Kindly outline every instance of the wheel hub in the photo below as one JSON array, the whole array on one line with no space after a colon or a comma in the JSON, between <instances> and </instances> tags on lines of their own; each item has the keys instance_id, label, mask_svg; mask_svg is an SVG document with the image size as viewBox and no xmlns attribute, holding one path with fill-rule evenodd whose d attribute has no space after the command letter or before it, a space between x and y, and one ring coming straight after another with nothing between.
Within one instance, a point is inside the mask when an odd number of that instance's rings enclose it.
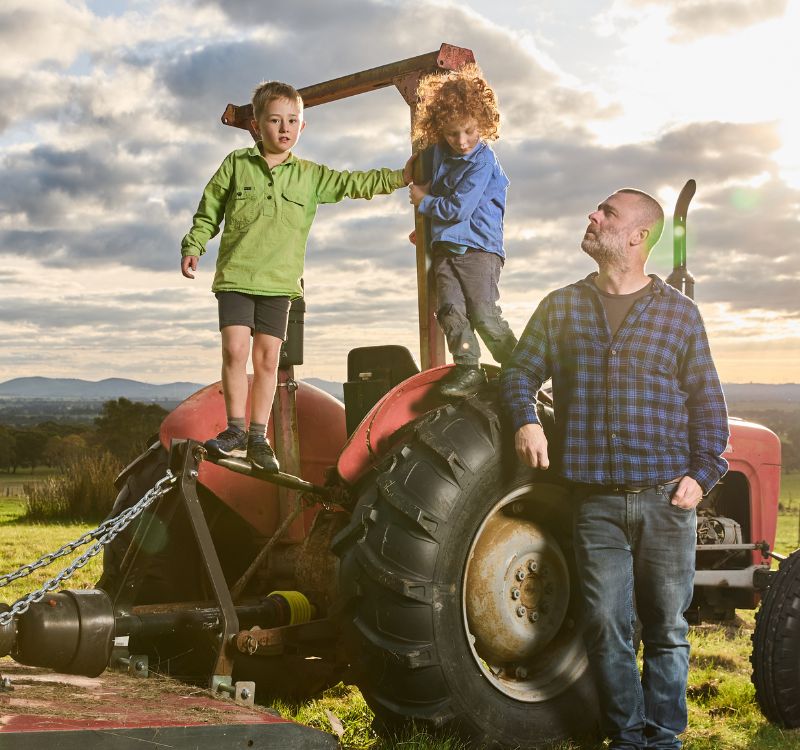
<instances>
[{"instance_id":1,"label":"wheel hub","mask_svg":"<svg viewBox=\"0 0 800 750\"><path fill-rule=\"evenodd\" d=\"M532 485L519 486L501 497L487 513L476 533L466 559L462 590L463 616L471 651L480 669L493 686L511 698L530 703L548 700L567 689L586 668L586 657L573 609L575 596L570 587L570 568L558 541L549 528L563 529L569 515L562 511L567 500L565 489L556 485Z\"/></svg>"},{"instance_id":2,"label":"wheel hub","mask_svg":"<svg viewBox=\"0 0 800 750\"><path fill-rule=\"evenodd\" d=\"M550 642L562 625L569 600L569 571L564 557L553 537L529 518L497 514L488 520L476 544L468 568L468 586L465 592L467 616L477 651L490 663L517 661L530 659Z\"/></svg>"}]
</instances>

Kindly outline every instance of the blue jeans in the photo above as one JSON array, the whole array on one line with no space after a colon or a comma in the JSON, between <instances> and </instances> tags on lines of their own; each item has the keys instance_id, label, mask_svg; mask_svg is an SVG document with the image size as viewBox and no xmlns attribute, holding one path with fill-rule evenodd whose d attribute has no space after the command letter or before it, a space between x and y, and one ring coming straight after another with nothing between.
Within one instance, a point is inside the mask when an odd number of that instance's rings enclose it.
<instances>
[{"instance_id":1,"label":"blue jeans","mask_svg":"<svg viewBox=\"0 0 800 750\"><path fill-rule=\"evenodd\" d=\"M688 625L683 615L692 600L696 537L696 512L669 504L677 482L635 492L585 485L575 488L575 549L578 574L584 600L585 642L598 689L605 733L611 740L610 750L638 750L642 748L677 749L683 746L677 735L685 730L687 722L686 691L689 661ZM632 641L637 613L642 626L643 672L640 676Z\"/></svg>"}]
</instances>

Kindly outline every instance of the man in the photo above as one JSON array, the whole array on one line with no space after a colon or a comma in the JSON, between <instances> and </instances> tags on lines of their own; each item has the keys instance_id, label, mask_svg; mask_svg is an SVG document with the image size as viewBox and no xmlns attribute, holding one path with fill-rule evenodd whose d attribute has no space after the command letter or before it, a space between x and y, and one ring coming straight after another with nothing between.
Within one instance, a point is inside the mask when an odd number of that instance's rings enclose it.
<instances>
[{"instance_id":1,"label":"man","mask_svg":"<svg viewBox=\"0 0 800 750\"><path fill-rule=\"evenodd\" d=\"M728 438L726 407L702 320L695 304L656 276L645 274L645 263L663 228L663 210L651 196L638 190L622 188L592 211L581 248L597 262L599 272L548 295L534 312L500 382L515 434L515 447L521 461L534 468L549 467L548 444L536 413L536 394L543 381L552 376L555 417L554 443L559 473L571 483L575 508L574 538L578 571L585 606L585 642L599 693L604 729L614 750L680 748L687 717L685 694L689 663L688 626L683 615L692 598L696 533L696 505L728 469L722 455ZM642 625L644 668L640 679L633 644L633 626L637 613Z\"/></svg>"}]
</instances>

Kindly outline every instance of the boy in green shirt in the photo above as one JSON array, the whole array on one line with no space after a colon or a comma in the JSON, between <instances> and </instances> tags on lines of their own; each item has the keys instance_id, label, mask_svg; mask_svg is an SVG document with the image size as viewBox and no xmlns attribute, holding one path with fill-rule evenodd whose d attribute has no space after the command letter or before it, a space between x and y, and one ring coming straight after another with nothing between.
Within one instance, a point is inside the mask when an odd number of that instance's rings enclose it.
<instances>
[{"instance_id":1,"label":"boy in green shirt","mask_svg":"<svg viewBox=\"0 0 800 750\"><path fill-rule=\"evenodd\" d=\"M206 187L191 227L181 243L182 275L192 279L207 242L217 234L224 218L224 225L212 289L217 296L222 344L222 381L228 424L225 430L205 444L210 453L221 456L246 454L254 468L275 473L280 468L265 434L275 390L280 348L285 337L291 299L300 296L306 243L318 204L339 202L346 197L371 199L375 194L387 194L412 182L413 156L402 170L376 169L363 172L340 172L294 156L291 152L305 126L302 97L291 85L273 81L260 84L253 93L254 128L262 138L253 147L230 152ZM248 389L246 369L252 335L253 380L249 431L245 429L245 411Z\"/></svg>"}]
</instances>

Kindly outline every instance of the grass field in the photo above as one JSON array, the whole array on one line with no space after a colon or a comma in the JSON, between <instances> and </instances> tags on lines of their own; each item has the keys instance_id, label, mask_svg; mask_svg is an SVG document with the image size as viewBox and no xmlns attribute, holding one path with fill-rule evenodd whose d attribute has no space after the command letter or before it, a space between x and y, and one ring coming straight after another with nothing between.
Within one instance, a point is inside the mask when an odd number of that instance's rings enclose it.
<instances>
[{"instance_id":1,"label":"grass field","mask_svg":"<svg viewBox=\"0 0 800 750\"><path fill-rule=\"evenodd\" d=\"M796 750L800 745L800 730L782 730L767 723L758 711L750 678L750 637L753 631L754 613L740 610L735 623L724 626L702 625L691 629L692 652L689 691L690 727L684 738L686 750ZM413 730L388 740L378 738L370 727L372 714L356 687L340 685L329 690L319 699L296 706L280 704L276 707L286 716L329 732L342 733L343 747L364 750L389 750L397 747L406 750L460 750L464 746L454 738L436 738ZM31 524L24 521L23 485L33 479L28 473L20 477L0 474L0 574L8 572L78 537L90 527L84 524ZM785 554L800 546L800 473L783 476L776 550ZM11 584L0 591L0 600L10 603L42 583L64 567L74 557L75 552L55 564ZM82 567L63 588L89 588L98 579L101 571L101 554ZM590 747L567 743L555 746L553 750L598 750ZM6 487L12 488L8 497Z\"/></svg>"}]
</instances>

